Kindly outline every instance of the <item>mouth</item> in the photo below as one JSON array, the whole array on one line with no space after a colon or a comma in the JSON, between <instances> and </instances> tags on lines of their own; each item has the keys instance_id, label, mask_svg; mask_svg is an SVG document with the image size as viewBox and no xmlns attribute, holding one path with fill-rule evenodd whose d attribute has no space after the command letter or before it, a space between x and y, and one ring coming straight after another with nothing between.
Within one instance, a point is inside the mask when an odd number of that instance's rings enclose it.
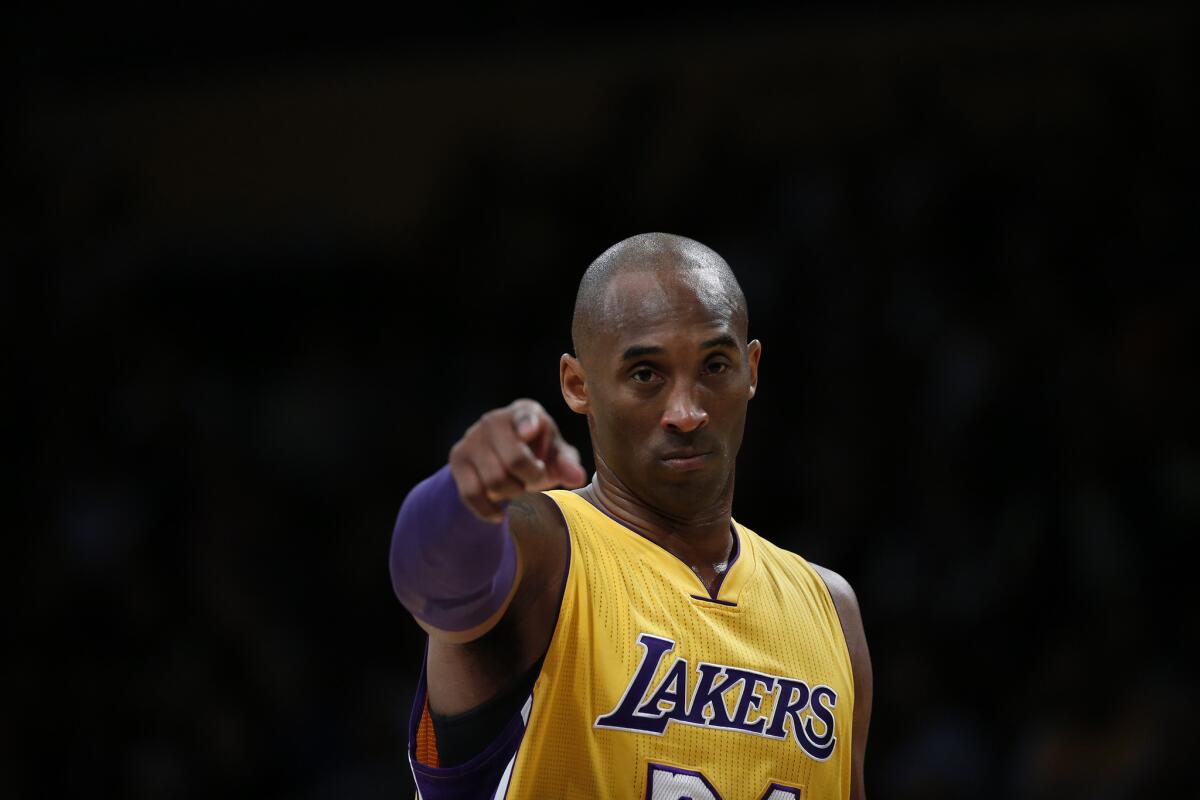
<instances>
[{"instance_id":1,"label":"mouth","mask_svg":"<svg viewBox=\"0 0 1200 800\"><path fill-rule=\"evenodd\" d=\"M686 471L699 468L712 456L711 452L687 450L669 452L661 459L664 464L673 470Z\"/></svg>"}]
</instances>

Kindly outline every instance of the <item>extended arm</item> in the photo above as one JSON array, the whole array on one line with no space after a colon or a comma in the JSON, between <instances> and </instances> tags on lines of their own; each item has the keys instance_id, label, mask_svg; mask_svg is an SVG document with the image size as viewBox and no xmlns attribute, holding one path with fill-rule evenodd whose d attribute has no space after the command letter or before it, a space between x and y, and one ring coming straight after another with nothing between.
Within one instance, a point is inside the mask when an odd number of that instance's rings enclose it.
<instances>
[{"instance_id":1,"label":"extended arm","mask_svg":"<svg viewBox=\"0 0 1200 800\"><path fill-rule=\"evenodd\" d=\"M509 406L486 413L451 450L449 465L416 487L404 501L393 535L390 562L394 592L430 637L426 672L431 708L445 714L461 713L489 699L544 653L556 615L557 592L563 574L566 543L562 520L552 500L537 493L544 488L581 485L585 478L576 450L562 439L551 417L532 400L518 400Z\"/></svg>"},{"instance_id":2,"label":"extended arm","mask_svg":"<svg viewBox=\"0 0 1200 800\"><path fill-rule=\"evenodd\" d=\"M452 643L474 640L490 630L505 612L519 583L522 561L504 509L510 500L556 485L579 485L584 478L576 450L562 440L552 419L534 401L522 400L484 415L451 450L449 464L415 487L402 504L394 530L389 561L394 593L429 635Z\"/></svg>"},{"instance_id":3,"label":"extended arm","mask_svg":"<svg viewBox=\"0 0 1200 800\"><path fill-rule=\"evenodd\" d=\"M865 800L864 763L873 696L873 675L869 652L857 597L849 583L837 573L813 564L829 590L840 619L853 670L854 695L852 754L851 800Z\"/></svg>"}]
</instances>

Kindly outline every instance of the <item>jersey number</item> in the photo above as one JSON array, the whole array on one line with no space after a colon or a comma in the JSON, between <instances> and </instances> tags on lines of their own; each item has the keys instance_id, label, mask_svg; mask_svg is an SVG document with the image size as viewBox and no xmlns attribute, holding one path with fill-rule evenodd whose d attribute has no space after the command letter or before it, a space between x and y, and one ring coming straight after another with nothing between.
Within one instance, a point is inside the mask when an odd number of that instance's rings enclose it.
<instances>
[{"instance_id":1,"label":"jersey number","mask_svg":"<svg viewBox=\"0 0 1200 800\"><path fill-rule=\"evenodd\" d=\"M721 796L703 774L697 771L650 763L648 770L647 791L646 796L647 800L721 800ZM760 800L798 800L801 796L799 789L772 783L768 788Z\"/></svg>"}]
</instances>

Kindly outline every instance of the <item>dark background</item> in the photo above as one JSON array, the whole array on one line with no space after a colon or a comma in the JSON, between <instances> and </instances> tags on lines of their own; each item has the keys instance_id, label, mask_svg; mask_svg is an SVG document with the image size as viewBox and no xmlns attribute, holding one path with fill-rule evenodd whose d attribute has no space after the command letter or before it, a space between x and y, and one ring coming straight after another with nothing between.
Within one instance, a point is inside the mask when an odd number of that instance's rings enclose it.
<instances>
[{"instance_id":1,"label":"dark background","mask_svg":"<svg viewBox=\"0 0 1200 800\"><path fill-rule=\"evenodd\" d=\"M12 504L0 744L0 796L402 798L410 791L403 733L423 636L391 596L385 557L394 513L410 485L442 464L449 446L480 413L524 394L542 400L581 447L587 430L561 403L556 378L578 275L611 242L648 229L688 234L722 252L742 280L765 358L741 458L736 516L768 537L844 574L857 589L873 653L877 689L867 773L872 798L1125 798L1181 795L1194 745L1194 571L1185 548L1200 527L1197 358L1197 58L1194 17L1177 7L1046 10L747 5L734 13L689 5L648 17L610 7L591 16L427 8L386 26L344 10L116 15L107 5L77 16L25 11L6 23L5 208L1 233Z\"/></svg>"}]
</instances>

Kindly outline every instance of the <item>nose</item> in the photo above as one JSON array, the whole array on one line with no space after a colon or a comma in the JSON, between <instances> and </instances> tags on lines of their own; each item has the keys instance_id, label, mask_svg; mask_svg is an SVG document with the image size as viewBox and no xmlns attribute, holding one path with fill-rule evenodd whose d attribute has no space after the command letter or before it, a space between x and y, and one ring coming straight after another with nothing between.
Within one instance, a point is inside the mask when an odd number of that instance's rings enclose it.
<instances>
[{"instance_id":1,"label":"nose","mask_svg":"<svg viewBox=\"0 0 1200 800\"><path fill-rule=\"evenodd\" d=\"M695 396L700 387L694 382L680 382L676 383L667 399L667 404L661 419L661 424L664 429L684 433L689 433L704 427L710 418Z\"/></svg>"}]
</instances>

